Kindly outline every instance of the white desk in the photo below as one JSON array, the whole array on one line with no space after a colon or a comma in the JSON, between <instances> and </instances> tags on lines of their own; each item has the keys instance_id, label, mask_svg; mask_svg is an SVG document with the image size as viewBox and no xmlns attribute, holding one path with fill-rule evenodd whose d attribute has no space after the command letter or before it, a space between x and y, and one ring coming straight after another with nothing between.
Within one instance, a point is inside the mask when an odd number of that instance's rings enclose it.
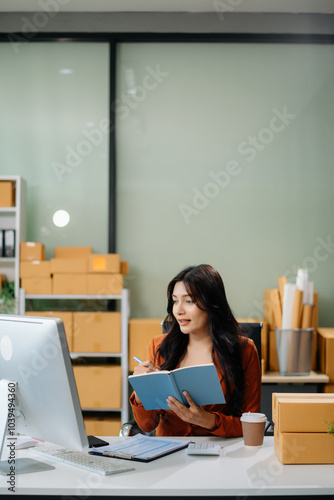
<instances>
[{"instance_id":1,"label":"white desk","mask_svg":"<svg viewBox=\"0 0 334 500\"><path fill-rule=\"evenodd\" d=\"M227 496L252 498L258 496L262 498L278 495L311 496L330 495L334 496L334 465L281 465L274 452L272 437L265 437L264 446L259 449L244 448L242 438L229 439L211 438L195 438L196 441L217 441L223 446L220 457L207 457L189 456L182 450L149 463L133 462L135 470L121 474L105 477L39 457L38 459L56 466L55 470L20 475L16 476L16 495L39 495L70 496L79 498L91 496L96 497L102 496L121 497L162 497L183 496L196 497ZM0 476L0 493L12 498L16 496L7 490L6 480L5 476ZM37 458L26 450L17 451L18 456L32 457ZM113 441L118 438L105 438Z\"/></svg>"}]
</instances>

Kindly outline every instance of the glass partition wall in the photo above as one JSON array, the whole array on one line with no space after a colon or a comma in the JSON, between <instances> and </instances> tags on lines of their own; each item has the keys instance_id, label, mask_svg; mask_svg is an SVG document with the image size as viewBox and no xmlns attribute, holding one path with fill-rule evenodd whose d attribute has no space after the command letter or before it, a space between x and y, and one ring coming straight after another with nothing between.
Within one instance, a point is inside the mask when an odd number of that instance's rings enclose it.
<instances>
[{"instance_id":1,"label":"glass partition wall","mask_svg":"<svg viewBox=\"0 0 334 500\"><path fill-rule=\"evenodd\" d=\"M0 80L0 175L20 175L27 180L28 194L26 211L28 238L32 241L42 241L45 245L47 258L53 257L54 247L58 245L92 245L95 252L108 252L109 214L109 113L110 87L109 44L84 42L39 42L21 43L18 47L6 42L0 44L1 75Z\"/></svg>"},{"instance_id":2,"label":"glass partition wall","mask_svg":"<svg viewBox=\"0 0 334 500\"><path fill-rule=\"evenodd\" d=\"M332 135L334 116L334 51L332 43L297 42L261 40L225 41L173 40L154 38L141 41L123 35L102 41L39 41L20 44L18 52L7 42L0 43L0 174L17 174L26 178L28 185L28 239L45 242L48 258L56 245L92 245L95 252L117 251L131 266L125 285L131 290L131 316L136 317L161 317L165 315L167 283L183 266L209 262L221 272L232 308L238 317L263 317L263 289L277 287L276 278L284 274L293 282L299 267L307 268L316 290L321 290L320 324L331 326L333 291L328 277L334 270L332 217L334 174L331 160L334 154ZM115 245L110 245L110 232L116 235Z\"/></svg>"}]
</instances>

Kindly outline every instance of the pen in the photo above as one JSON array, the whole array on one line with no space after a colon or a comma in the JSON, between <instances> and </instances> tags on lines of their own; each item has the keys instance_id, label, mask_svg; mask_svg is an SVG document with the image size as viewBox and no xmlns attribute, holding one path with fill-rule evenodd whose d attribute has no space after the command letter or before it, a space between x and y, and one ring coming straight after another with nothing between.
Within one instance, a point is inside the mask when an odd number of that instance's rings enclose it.
<instances>
[{"instance_id":1,"label":"pen","mask_svg":"<svg viewBox=\"0 0 334 500\"><path fill-rule=\"evenodd\" d=\"M135 356L133 356L133 359L138 363L142 363L142 360L139 358ZM155 371L154 368L153 368L149 366L146 367L150 369L153 371Z\"/></svg>"}]
</instances>

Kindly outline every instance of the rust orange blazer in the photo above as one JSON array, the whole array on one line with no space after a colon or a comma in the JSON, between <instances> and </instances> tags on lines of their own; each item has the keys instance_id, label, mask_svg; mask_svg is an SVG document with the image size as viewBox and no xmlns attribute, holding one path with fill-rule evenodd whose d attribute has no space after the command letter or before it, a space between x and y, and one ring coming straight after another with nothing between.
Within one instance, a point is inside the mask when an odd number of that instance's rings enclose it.
<instances>
[{"instance_id":1,"label":"rust orange blazer","mask_svg":"<svg viewBox=\"0 0 334 500\"><path fill-rule=\"evenodd\" d=\"M196 436L211 435L223 437L237 437L242 435L242 431L240 418L230 415L229 400L226 394L226 383L221 369L217 370L221 384L226 400L226 404L212 405L207 405L202 408L215 415L216 421L216 428L210 431L204 428L183 421L170 410L154 410L146 411L142 404L136 404L134 393L131 394L130 401L134 417L140 428L145 432L151 432L156 428L156 436ZM241 405L241 412L259 412L261 400L261 375L259 358L254 342L250 339L246 338L242 338L242 364L241 368L244 372L245 378L245 388ZM165 335L159 335L151 340L148 349L148 354L147 358L159 367L163 362L163 358L159 356L155 359L155 354Z\"/></svg>"}]
</instances>

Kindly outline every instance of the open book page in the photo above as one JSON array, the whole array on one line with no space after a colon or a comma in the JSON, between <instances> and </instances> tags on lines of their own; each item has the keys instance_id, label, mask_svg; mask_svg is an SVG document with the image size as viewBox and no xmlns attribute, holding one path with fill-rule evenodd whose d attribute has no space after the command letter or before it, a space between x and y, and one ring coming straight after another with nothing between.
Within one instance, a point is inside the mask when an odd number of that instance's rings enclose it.
<instances>
[{"instance_id":1,"label":"open book page","mask_svg":"<svg viewBox=\"0 0 334 500\"><path fill-rule=\"evenodd\" d=\"M174 380L181 395L185 389L197 405L202 406L212 404L225 404L225 399L218 376L217 371L214 364L207 364L205 365L192 366L178 369L173 371ZM184 397L184 404L188 405Z\"/></svg>"},{"instance_id":2,"label":"open book page","mask_svg":"<svg viewBox=\"0 0 334 500\"><path fill-rule=\"evenodd\" d=\"M163 409L170 409L166 401L170 395L182 402L182 397L179 392L172 377L172 373L167 371L157 371L138 375L139 376L133 375L128 377L128 380L139 397L143 405L146 410Z\"/></svg>"}]
</instances>

